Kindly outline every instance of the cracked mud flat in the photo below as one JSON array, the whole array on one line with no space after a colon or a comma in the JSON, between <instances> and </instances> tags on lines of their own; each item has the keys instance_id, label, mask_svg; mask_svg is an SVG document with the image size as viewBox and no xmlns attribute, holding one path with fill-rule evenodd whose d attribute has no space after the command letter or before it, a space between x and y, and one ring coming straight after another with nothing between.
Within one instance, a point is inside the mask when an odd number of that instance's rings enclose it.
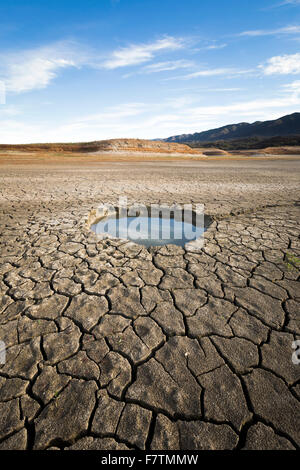
<instances>
[{"instance_id":1,"label":"cracked mud flat","mask_svg":"<svg viewBox=\"0 0 300 470\"><path fill-rule=\"evenodd\" d=\"M283 159L275 161L136 163L77 163L73 160L61 166L6 165L1 168L0 202L1 218L1 273L0 338L7 346L6 364L0 367L0 449L294 449L300 446L300 366L292 363L292 342L300 337L299 301L299 267L288 267L285 257L287 253L300 258L299 229L299 182L300 160ZM207 213L216 218L205 235L205 245L201 254L186 253L181 247L171 246L149 250L131 243L111 241L97 241L95 234L82 230L82 221L92 208L103 202L117 203L119 195L127 195L129 202L160 203L205 203Z\"/></svg>"}]
</instances>

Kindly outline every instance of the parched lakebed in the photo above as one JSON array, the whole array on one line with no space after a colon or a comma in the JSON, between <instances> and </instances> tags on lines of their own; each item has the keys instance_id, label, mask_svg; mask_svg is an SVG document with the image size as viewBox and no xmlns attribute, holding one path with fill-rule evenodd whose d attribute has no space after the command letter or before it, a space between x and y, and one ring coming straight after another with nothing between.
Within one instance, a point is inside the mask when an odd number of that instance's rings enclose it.
<instances>
[{"instance_id":1,"label":"parched lakebed","mask_svg":"<svg viewBox=\"0 0 300 470\"><path fill-rule=\"evenodd\" d=\"M54 164L28 162L2 165L0 192L1 271L0 340L5 346L5 363L0 364L0 449L209 449L291 449L299 447L300 395L300 365L295 362L293 343L300 339L299 291L299 182L300 164L298 159L215 161L145 162L141 163L80 161L70 157ZM200 253L188 252L181 246L172 245L147 247L125 240L101 240L84 225L88 213L101 202L116 204L119 197L126 195L130 203L205 204L205 213L214 219L204 234L205 243Z\"/></svg>"}]
</instances>

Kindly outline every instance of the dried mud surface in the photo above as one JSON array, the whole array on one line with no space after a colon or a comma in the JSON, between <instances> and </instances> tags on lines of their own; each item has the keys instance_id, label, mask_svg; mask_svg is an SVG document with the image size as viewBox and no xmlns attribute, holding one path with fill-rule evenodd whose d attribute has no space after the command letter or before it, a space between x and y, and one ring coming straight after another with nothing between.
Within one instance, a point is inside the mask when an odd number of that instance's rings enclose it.
<instances>
[{"instance_id":1,"label":"dried mud surface","mask_svg":"<svg viewBox=\"0 0 300 470\"><path fill-rule=\"evenodd\" d=\"M0 174L0 232L1 236L0 269L0 339L6 343L6 363L0 366L0 449L294 449L300 447L300 366L292 363L292 342L300 338L299 239L300 159L279 159L275 161L243 161L110 163L88 162L83 163L3 165ZM201 253L193 254L174 246L151 249L122 241L99 241L95 235L83 229L83 220L92 209L104 202L117 203L119 196L128 196L128 202L205 204L206 212L215 219L205 235L205 244Z\"/></svg>"}]
</instances>

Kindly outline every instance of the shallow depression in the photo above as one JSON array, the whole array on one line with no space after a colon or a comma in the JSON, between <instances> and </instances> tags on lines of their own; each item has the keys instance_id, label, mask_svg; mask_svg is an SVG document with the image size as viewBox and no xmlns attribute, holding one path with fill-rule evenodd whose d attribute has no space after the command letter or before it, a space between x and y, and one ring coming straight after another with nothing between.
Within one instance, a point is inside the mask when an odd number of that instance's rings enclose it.
<instances>
[{"instance_id":1,"label":"shallow depression","mask_svg":"<svg viewBox=\"0 0 300 470\"><path fill-rule=\"evenodd\" d=\"M121 217L118 213L115 215L110 215L102 218L95 223L91 225L91 230L101 236L105 235L117 238L129 240L147 247L154 246L161 246L171 244L184 247L186 244L198 239L201 237L210 224L210 217L199 215L194 212L185 213L180 211L180 213L172 213L165 217L161 214L152 217L150 212L148 216L135 215L131 216L126 214Z\"/></svg>"}]
</instances>

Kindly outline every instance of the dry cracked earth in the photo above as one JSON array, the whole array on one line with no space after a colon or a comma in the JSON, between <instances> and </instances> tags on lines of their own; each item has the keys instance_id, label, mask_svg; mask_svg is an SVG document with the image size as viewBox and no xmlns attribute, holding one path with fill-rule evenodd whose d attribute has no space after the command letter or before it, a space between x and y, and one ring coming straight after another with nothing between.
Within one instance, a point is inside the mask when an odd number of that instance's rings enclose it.
<instances>
[{"instance_id":1,"label":"dry cracked earth","mask_svg":"<svg viewBox=\"0 0 300 470\"><path fill-rule=\"evenodd\" d=\"M299 239L299 183L300 159L275 161L143 163L69 164L53 166L4 166L1 170L0 202L1 220L1 272L0 339L6 344L6 363L0 366L0 449L294 449L300 447L300 366L292 362L292 342L300 338ZM131 202L203 203L214 220L205 235L205 244L201 253L188 253L176 245L150 249L128 242L111 240L99 241L94 234L84 229L83 220L92 208L103 202L116 203L120 195L126 195Z\"/></svg>"}]
</instances>

